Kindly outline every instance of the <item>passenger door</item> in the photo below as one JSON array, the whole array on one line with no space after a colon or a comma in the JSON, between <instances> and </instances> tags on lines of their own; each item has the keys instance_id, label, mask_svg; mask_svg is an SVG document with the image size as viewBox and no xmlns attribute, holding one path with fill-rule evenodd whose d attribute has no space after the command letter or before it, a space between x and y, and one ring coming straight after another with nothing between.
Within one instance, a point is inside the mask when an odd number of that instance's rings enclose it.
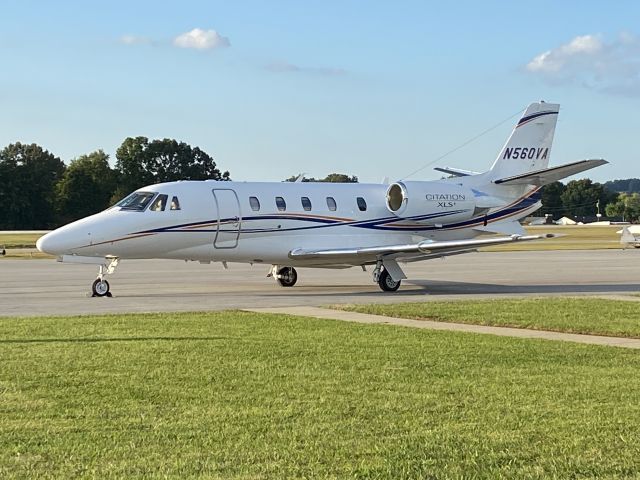
<instances>
[{"instance_id":1,"label":"passenger door","mask_svg":"<svg viewBox=\"0 0 640 480\"><path fill-rule=\"evenodd\" d=\"M241 216L239 200L235 191L231 189L213 189L212 191L217 212L217 225L216 234L214 240L214 248L218 249L233 248L237 247L241 226Z\"/></svg>"}]
</instances>

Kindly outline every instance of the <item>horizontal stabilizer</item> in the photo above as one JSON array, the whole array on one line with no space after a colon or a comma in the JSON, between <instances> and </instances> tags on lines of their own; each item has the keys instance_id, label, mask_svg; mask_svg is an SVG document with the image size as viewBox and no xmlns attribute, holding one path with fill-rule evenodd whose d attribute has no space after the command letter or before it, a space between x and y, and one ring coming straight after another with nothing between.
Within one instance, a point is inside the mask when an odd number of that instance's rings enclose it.
<instances>
[{"instance_id":1,"label":"horizontal stabilizer","mask_svg":"<svg viewBox=\"0 0 640 480\"><path fill-rule=\"evenodd\" d=\"M533 171L527 173L504 178L494 181L495 184L510 185L529 185L542 186L576 174L608 163L605 159L594 159L592 160L584 160L560 166Z\"/></svg>"},{"instance_id":2,"label":"horizontal stabilizer","mask_svg":"<svg viewBox=\"0 0 640 480\"><path fill-rule=\"evenodd\" d=\"M451 175L458 177L468 176L475 175L479 174L479 172L470 171L451 167L435 167L434 170Z\"/></svg>"}]
</instances>

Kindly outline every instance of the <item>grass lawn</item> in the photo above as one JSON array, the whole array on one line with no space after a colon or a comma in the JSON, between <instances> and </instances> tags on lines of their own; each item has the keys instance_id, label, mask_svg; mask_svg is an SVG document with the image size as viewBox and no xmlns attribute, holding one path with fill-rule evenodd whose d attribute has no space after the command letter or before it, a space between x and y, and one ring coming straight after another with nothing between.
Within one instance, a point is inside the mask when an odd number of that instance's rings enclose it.
<instances>
[{"instance_id":1,"label":"grass lawn","mask_svg":"<svg viewBox=\"0 0 640 480\"><path fill-rule=\"evenodd\" d=\"M0 233L0 246L3 245L8 249L11 248L35 248L36 241L44 234L38 233L36 234L32 233L18 234L14 234Z\"/></svg>"},{"instance_id":2,"label":"grass lawn","mask_svg":"<svg viewBox=\"0 0 640 480\"><path fill-rule=\"evenodd\" d=\"M640 338L640 302L608 300L593 298L539 298L533 299L469 301L408 303L381 305L336 305L338 309L396 317L471 324L515 327L564 332Z\"/></svg>"},{"instance_id":3,"label":"grass lawn","mask_svg":"<svg viewBox=\"0 0 640 480\"><path fill-rule=\"evenodd\" d=\"M640 355L633 350L394 327L233 312L220 313L1 319L0 326L0 478L144 477L189 478L533 478L640 477Z\"/></svg>"},{"instance_id":4,"label":"grass lawn","mask_svg":"<svg viewBox=\"0 0 640 480\"><path fill-rule=\"evenodd\" d=\"M0 260L4 258L19 259L30 259L43 258L50 259L54 257L37 251L35 246L37 239L44 235L40 233L14 234L0 233L0 250L3 246L6 250L6 256L0 256Z\"/></svg>"},{"instance_id":5,"label":"grass lawn","mask_svg":"<svg viewBox=\"0 0 640 480\"><path fill-rule=\"evenodd\" d=\"M619 226L593 226L583 225L565 226L551 225L549 226L542 226L524 227L528 235L536 235L546 233L551 233L563 235L562 237L544 240L510 244L492 247L487 247L480 250L482 251L507 251L574 250L617 249L623 248L620 242L620 235L615 233L623 227Z\"/></svg>"}]
</instances>

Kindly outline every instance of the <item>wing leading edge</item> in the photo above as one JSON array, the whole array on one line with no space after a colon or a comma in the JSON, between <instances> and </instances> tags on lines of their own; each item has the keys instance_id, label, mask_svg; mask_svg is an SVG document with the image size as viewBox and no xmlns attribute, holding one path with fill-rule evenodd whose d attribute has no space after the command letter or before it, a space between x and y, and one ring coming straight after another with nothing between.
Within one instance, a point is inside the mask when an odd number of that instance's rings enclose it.
<instances>
[{"instance_id":1,"label":"wing leading edge","mask_svg":"<svg viewBox=\"0 0 640 480\"><path fill-rule=\"evenodd\" d=\"M557 235L551 234L542 235L513 235L506 237L501 237L482 239L446 241L435 242L427 240L414 244L407 244L352 248L330 249L294 249L288 255L292 260L309 261L309 263L327 264L334 263L359 265L369 263L375 263L378 259L389 258L401 260L405 257L411 261L468 252L481 247L487 246L552 238Z\"/></svg>"}]
</instances>

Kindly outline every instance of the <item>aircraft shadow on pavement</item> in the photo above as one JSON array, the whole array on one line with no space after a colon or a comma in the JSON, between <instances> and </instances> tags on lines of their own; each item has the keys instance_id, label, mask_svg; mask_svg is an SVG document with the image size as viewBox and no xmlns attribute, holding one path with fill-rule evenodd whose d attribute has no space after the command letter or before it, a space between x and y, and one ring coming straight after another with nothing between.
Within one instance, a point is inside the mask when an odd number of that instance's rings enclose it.
<instances>
[{"instance_id":1,"label":"aircraft shadow on pavement","mask_svg":"<svg viewBox=\"0 0 640 480\"><path fill-rule=\"evenodd\" d=\"M640 291L640 284L541 284L519 285L510 285L483 283L449 282L437 282L417 280L413 281L409 281L408 284L418 286L427 293L436 295L440 294L445 295L457 294L462 295L485 294L534 294L571 293L589 293L593 294L606 293L618 293L634 291Z\"/></svg>"},{"instance_id":2,"label":"aircraft shadow on pavement","mask_svg":"<svg viewBox=\"0 0 640 480\"><path fill-rule=\"evenodd\" d=\"M256 292L257 296L272 297L291 297L294 292L298 296L330 297L339 295L352 298L372 296L381 297L412 297L428 295L458 295L462 296L488 294L598 294L636 292L640 292L640 284L549 284L509 285L484 283L452 282L416 280L409 280L396 292L392 293L382 292L374 285L369 288L360 286L358 291L353 291L354 285L303 285L296 287L291 291ZM368 288L362 292L361 288ZM329 288L332 292L326 292ZM338 291L343 288L346 291Z\"/></svg>"},{"instance_id":3,"label":"aircraft shadow on pavement","mask_svg":"<svg viewBox=\"0 0 640 480\"><path fill-rule=\"evenodd\" d=\"M217 292L214 288L210 291L187 292L189 291L155 293L151 292L114 292L114 297L127 298L148 298L156 296L164 298L213 297L220 295L230 298L237 297L275 299L279 298L310 297L322 298L338 296L348 298L371 297L381 298L414 297L428 295L458 295L463 296L489 294L599 294L634 292L640 292L640 284L545 284L511 285L484 283L454 282L419 280L407 280L398 291L393 293L383 292L374 284L369 285L337 284L301 284L292 288L282 288L277 286L234 291L222 290Z\"/></svg>"}]
</instances>

